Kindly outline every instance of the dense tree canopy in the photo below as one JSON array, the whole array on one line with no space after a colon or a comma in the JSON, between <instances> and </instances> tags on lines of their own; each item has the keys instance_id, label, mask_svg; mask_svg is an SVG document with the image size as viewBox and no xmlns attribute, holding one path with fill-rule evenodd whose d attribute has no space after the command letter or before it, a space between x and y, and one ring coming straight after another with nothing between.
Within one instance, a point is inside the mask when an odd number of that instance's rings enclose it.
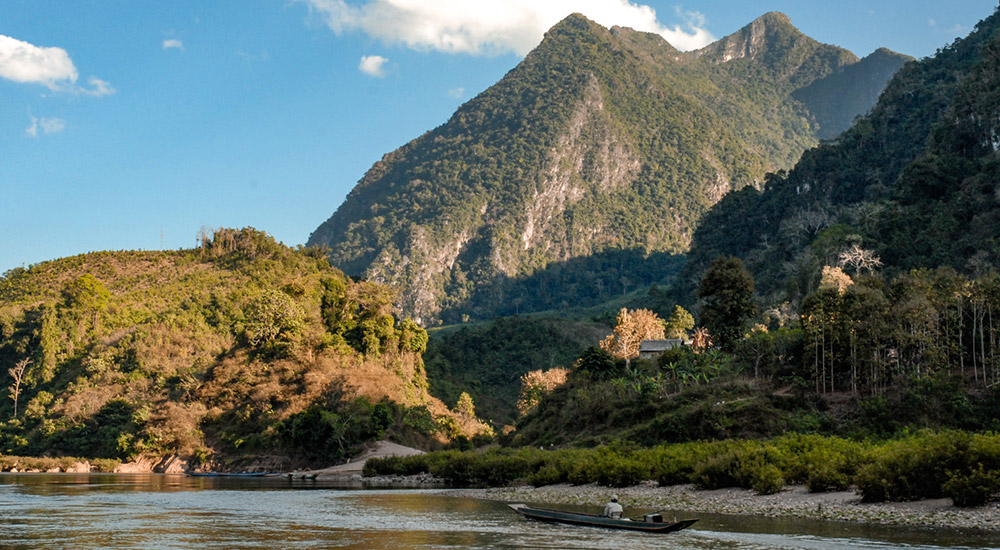
<instances>
[{"instance_id":1,"label":"dense tree canopy","mask_svg":"<svg viewBox=\"0 0 1000 550\"><path fill-rule=\"evenodd\" d=\"M749 320L757 314L758 307L754 299L754 280L737 257L719 257L714 260L699 284L698 295L702 303L700 321L714 338L715 342L724 348L728 348L743 336Z\"/></svg>"}]
</instances>

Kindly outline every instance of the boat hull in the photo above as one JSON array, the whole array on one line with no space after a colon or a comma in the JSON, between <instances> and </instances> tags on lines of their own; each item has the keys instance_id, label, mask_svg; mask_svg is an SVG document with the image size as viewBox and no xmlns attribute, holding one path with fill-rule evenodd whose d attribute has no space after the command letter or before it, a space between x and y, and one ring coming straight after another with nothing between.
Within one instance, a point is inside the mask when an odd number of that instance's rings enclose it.
<instances>
[{"instance_id":1,"label":"boat hull","mask_svg":"<svg viewBox=\"0 0 1000 550\"><path fill-rule=\"evenodd\" d=\"M510 508L522 516L539 521L576 525L655 533L669 533L684 529L695 523L697 519L674 522L658 522L634 521L627 519L617 519L596 515L529 507L524 504L508 504Z\"/></svg>"}]
</instances>

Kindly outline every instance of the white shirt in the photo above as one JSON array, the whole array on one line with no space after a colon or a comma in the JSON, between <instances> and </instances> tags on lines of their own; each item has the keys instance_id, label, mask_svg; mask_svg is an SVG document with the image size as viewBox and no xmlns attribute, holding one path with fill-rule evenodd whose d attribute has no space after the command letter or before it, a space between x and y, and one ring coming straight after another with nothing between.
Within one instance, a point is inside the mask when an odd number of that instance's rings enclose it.
<instances>
[{"instance_id":1,"label":"white shirt","mask_svg":"<svg viewBox=\"0 0 1000 550\"><path fill-rule=\"evenodd\" d=\"M610 517L614 511L620 514L623 512L623 508L619 503L615 502L609 502L605 506L603 514L606 517Z\"/></svg>"}]
</instances>

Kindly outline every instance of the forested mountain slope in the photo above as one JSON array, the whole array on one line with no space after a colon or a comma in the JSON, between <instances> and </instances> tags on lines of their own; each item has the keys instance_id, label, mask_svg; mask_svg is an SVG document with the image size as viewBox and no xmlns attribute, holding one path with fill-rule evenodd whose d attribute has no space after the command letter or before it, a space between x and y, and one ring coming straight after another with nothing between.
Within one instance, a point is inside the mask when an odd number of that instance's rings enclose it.
<instances>
[{"instance_id":1,"label":"forested mountain slope","mask_svg":"<svg viewBox=\"0 0 1000 550\"><path fill-rule=\"evenodd\" d=\"M947 266L967 275L982 275L1000 266L1000 246L997 238L1000 225L1000 91L1000 13L982 20L970 35L940 50L935 56L905 66L890 82L873 111L835 141L806 152L792 171L770 176L762 192L749 188L729 194L708 213L697 231L678 286L691 293L711 259L722 254L742 257L757 281L757 289L768 304L788 301L793 305L818 286L821 266L838 264L846 251L856 248L879 260L887 276L911 269Z\"/></svg>"},{"instance_id":2,"label":"forested mountain slope","mask_svg":"<svg viewBox=\"0 0 1000 550\"><path fill-rule=\"evenodd\" d=\"M452 322L549 308L563 301L596 303L673 273L671 255L686 251L697 219L729 190L759 186L766 172L790 167L802 151L867 109L873 82L884 82L907 58L886 52L874 54L884 62L861 62L849 51L816 42L799 32L783 14L771 13L701 51L681 53L658 36L621 28L606 29L576 14L550 29L542 43L498 83L459 108L447 123L386 155L369 170L332 217L313 232L308 244L330 246L332 263L349 274L400 287L401 310L426 322ZM554 281L553 291L536 300L539 281Z\"/></svg>"},{"instance_id":3,"label":"forested mountain slope","mask_svg":"<svg viewBox=\"0 0 1000 550\"><path fill-rule=\"evenodd\" d=\"M469 415L456 414L429 395L421 357L428 334L411 320L394 317L391 289L374 283L355 283L330 266L320 249L289 249L259 231L219 229L199 249L162 252L101 252L60 259L9 272L0 279L0 363L10 395L0 402L0 453L28 455L50 454L128 460L140 455L160 456L174 453L201 458L270 455L285 457L284 467L305 461L326 466L349 455L358 443L389 436L415 444L481 432L485 427Z\"/></svg>"}]
</instances>

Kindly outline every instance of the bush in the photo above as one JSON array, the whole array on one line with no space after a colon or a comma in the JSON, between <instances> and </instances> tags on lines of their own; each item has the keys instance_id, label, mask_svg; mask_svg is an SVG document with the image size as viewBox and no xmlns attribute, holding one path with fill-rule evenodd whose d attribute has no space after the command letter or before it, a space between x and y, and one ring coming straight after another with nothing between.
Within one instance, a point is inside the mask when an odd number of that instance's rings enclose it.
<instances>
[{"instance_id":1,"label":"bush","mask_svg":"<svg viewBox=\"0 0 1000 550\"><path fill-rule=\"evenodd\" d=\"M528 476L527 481L531 486L538 487L562 483L566 481L565 472L553 464L547 464Z\"/></svg>"},{"instance_id":2,"label":"bush","mask_svg":"<svg viewBox=\"0 0 1000 550\"><path fill-rule=\"evenodd\" d=\"M625 487L637 485L650 477L650 470L648 466L640 461L633 458L616 457L609 460L598 461L596 465L596 481L599 485L613 487Z\"/></svg>"},{"instance_id":3,"label":"bush","mask_svg":"<svg viewBox=\"0 0 1000 550\"><path fill-rule=\"evenodd\" d=\"M692 474L691 479L695 486L702 489L716 489L741 486L742 473L739 454L735 452L727 452L727 453L713 456L697 466Z\"/></svg>"},{"instance_id":4,"label":"bush","mask_svg":"<svg viewBox=\"0 0 1000 550\"><path fill-rule=\"evenodd\" d=\"M997 435L975 436L965 432L948 431L944 432L924 432L884 445L873 452L872 461L860 469L856 481L865 502L902 501L945 497L945 484L951 482L950 487L958 494L963 486L979 483L972 473L980 469L994 471L1000 467L1000 439ZM956 478L956 473L973 477L963 481L961 477Z\"/></svg>"},{"instance_id":5,"label":"bush","mask_svg":"<svg viewBox=\"0 0 1000 550\"><path fill-rule=\"evenodd\" d=\"M943 486L944 495L952 499L955 506L964 507L984 506L992 497L1000 491L1000 471L985 471L981 463L977 468L967 473L952 473Z\"/></svg>"},{"instance_id":6,"label":"bush","mask_svg":"<svg viewBox=\"0 0 1000 550\"><path fill-rule=\"evenodd\" d=\"M788 483L805 483L811 492L821 492L829 490L844 490L849 486L863 458L866 448L863 444L840 438L801 434L792 434L781 437L773 442L787 460L784 470L785 478Z\"/></svg>"},{"instance_id":7,"label":"bush","mask_svg":"<svg viewBox=\"0 0 1000 550\"><path fill-rule=\"evenodd\" d=\"M780 469L773 464L765 464L754 470L751 477L751 487L757 494L764 495L774 494L780 492L784 487L785 483Z\"/></svg>"}]
</instances>

